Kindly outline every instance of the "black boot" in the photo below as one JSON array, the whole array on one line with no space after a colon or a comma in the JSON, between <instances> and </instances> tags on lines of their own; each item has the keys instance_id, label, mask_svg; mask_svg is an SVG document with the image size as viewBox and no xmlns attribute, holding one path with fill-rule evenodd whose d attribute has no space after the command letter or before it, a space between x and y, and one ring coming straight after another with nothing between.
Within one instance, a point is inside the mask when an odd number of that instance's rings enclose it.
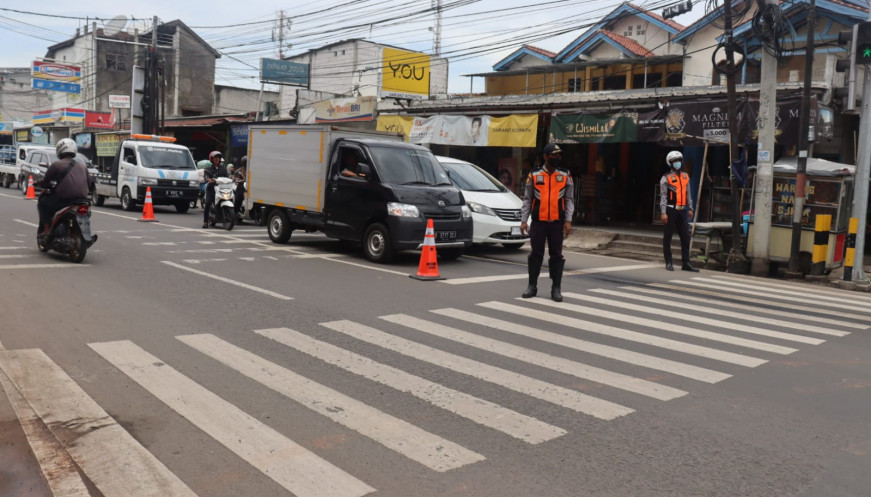
<instances>
[{"instance_id":1,"label":"black boot","mask_svg":"<svg viewBox=\"0 0 871 497\"><path fill-rule=\"evenodd\" d=\"M552 281L551 298L557 302L562 302L563 298L561 292L561 283L565 261L564 259L549 259L549 273Z\"/></svg>"},{"instance_id":2,"label":"black boot","mask_svg":"<svg viewBox=\"0 0 871 497\"><path fill-rule=\"evenodd\" d=\"M522 298L530 298L536 296L537 292L537 281L540 273L543 260L543 257L534 257L530 255L528 258L528 267L529 281L527 289L522 293Z\"/></svg>"}]
</instances>

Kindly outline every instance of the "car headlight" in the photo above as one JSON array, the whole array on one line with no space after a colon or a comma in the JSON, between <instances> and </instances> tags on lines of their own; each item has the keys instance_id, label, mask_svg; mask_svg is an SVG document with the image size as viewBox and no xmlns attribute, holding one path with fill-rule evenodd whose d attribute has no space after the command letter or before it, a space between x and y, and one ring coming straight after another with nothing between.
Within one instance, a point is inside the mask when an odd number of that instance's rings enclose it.
<instances>
[{"instance_id":1,"label":"car headlight","mask_svg":"<svg viewBox=\"0 0 871 497\"><path fill-rule=\"evenodd\" d=\"M145 178L141 177L139 178L138 179L138 184L144 186L155 186L158 184L158 180L153 178Z\"/></svg>"},{"instance_id":2,"label":"car headlight","mask_svg":"<svg viewBox=\"0 0 871 497\"><path fill-rule=\"evenodd\" d=\"M467 204L469 209L473 212L486 215L496 216L496 213L490 208L485 205L479 203L473 202L468 202Z\"/></svg>"},{"instance_id":3,"label":"car headlight","mask_svg":"<svg viewBox=\"0 0 871 497\"><path fill-rule=\"evenodd\" d=\"M461 205L462 218L465 219L471 218L471 212L470 208L466 205Z\"/></svg>"},{"instance_id":4,"label":"car headlight","mask_svg":"<svg viewBox=\"0 0 871 497\"><path fill-rule=\"evenodd\" d=\"M400 217L420 217L420 213L417 207L413 205L393 202L388 202L387 207L387 211L388 215Z\"/></svg>"}]
</instances>

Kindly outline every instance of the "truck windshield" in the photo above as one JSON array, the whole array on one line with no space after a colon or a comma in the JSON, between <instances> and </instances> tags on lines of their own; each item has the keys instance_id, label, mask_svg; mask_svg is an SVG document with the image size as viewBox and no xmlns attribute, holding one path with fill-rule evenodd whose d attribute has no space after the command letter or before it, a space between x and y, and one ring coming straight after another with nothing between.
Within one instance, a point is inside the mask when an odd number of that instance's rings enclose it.
<instances>
[{"instance_id":1,"label":"truck windshield","mask_svg":"<svg viewBox=\"0 0 871 497\"><path fill-rule=\"evenodd\" d=\"M386 184L407 185L451 185L446 173L430 151L417 149L396 147L382 147L374 146L369 149L375 163L374 166L380 176L382 182Z\"/></svg>"},{"instance_id":2,"label":"truck windshield","mask_svg":"<svg viewBox=\"0 0 871 497\"><path fill-rule=\"evenodd\" d=\"M170 169L195 170L196 168L188 149L149 145L147 146L141 146L139 150L142 166L155 169Z\"/></svg>"}]
</instances>

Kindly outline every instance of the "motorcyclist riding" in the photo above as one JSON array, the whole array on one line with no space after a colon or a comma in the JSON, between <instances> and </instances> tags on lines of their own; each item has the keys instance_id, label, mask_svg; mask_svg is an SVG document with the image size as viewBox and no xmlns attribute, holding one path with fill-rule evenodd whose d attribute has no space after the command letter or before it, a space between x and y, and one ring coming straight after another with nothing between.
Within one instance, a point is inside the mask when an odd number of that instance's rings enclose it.
<instances>
[{"instance_id":1,"label":"motorcyclist riding","mask_svg":"<svg viewBox=\"0 0 871 497\"><path fill-rule=\"evenodd\" d=\"M204 206L203 228L209 228L209 215L214 203L215 189L215 178L222 177L228 177L227 169L221 164L224 155L219 151L212 151L209 155L209 160L211 164L210 168L204 170L204 179L206 183L206 196Z\"/></svg>"},{"instance_id":2,"label":"motorcyclist riding","mask_svg":"<svg viewBox=\"0 0 871 497\"><path fill-rule=\"evenodd\" d=\"M51 221L55 213L62 208L78 200L87 200L89 191L89 173L85 164L74 160L77 150L76 144L71 138L64 138L56 143L56 152L59 159L51 164L42 180L37 185L44 189L38 200L39 222L38 235L44 235L49 233Z\"/></svg>"}]
</instances>

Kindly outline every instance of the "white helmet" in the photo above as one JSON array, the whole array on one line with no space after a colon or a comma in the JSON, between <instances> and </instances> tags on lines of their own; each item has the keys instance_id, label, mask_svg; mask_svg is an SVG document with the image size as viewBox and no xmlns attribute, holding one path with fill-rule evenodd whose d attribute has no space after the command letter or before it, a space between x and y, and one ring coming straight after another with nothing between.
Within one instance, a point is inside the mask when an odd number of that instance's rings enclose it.
<instances>
[{"instance_id":1,"label":"white helmet","mask_svg":"<svg viewBox=\"0 0 871 497\"><path fill-rule=\"evenodd\" d=\"M70 155L74 156L77 152L77 147L75 141L69 138L62 138L56 145L56 153L58 158L62 158L66 155Z\"/></svg>"},{"instance_id":2,"label":"white helmet","mask_svg":"<svg viewBox=\"0 0 871 497\"><path fill-rule=\"evenodd\" d=\"M681 161L683 160L683 156L681 152L677 151L672 151L667 154L666 161L667 165L671 166L672 163L679 160Z\"/></svg>"}]
</instances>

